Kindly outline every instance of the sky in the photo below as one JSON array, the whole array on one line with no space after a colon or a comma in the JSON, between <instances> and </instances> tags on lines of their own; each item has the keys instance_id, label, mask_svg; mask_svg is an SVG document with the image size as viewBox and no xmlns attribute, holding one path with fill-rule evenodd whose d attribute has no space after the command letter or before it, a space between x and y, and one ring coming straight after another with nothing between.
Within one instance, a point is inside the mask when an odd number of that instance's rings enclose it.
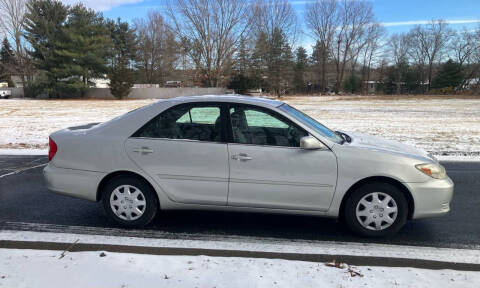
<instances>
[{"instance_id":1,"label":"sky","mask_svg":"<svg viewBox=\"0 0 480 288\"><path fill-rule=\"evenodd\" d=\"M452 28L457 29L461 29L465 28L469 30L479 29L480 25L480 0L363 0L372 2L374 11L378 21L383 23L389 33L403 32L407 31L415 25L419 24L423 24L433 19L443 19L450 23ZM82 2L88 6L98 11L102 11L106 17L114 19L119 17L128 21L145 16L149 10L158 9L163 9L162 0L83 0ZM312 1L306 0L289 0L301 21L305 8L305 4ZM63 2L70 4L80 2L77 0L63 0Z\"/></svg>"}]
</instances>

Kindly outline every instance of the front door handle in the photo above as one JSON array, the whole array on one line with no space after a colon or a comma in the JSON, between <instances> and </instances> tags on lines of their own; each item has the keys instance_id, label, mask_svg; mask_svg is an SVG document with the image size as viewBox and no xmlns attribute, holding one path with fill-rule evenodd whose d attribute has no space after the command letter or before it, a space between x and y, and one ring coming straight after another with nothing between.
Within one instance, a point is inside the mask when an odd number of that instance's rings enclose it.
<instances>
[{"instance_id":1,"label":"front door handle","mask_svg":"<svg viewBox=\"0 0 480 288\"><path fill-rule=\"evenodd\" d=\"M237 155L233 155L230 157L234 160L243 161L253 160L251 159L253 158L244 153L241 153Z\"/></svg>"},{"instance_id":2,"label":"front door handle","mask_svg":"<svg viewBox=\"0 0 480 288\"><path fill-rule=\"evenodd\" d=\"M147 147L142 147L140 148L135 148L134 147L133 152L138 153L142 154L140 155L152 154L154 152L151 148Z\"/></svg>"}]
</instances>

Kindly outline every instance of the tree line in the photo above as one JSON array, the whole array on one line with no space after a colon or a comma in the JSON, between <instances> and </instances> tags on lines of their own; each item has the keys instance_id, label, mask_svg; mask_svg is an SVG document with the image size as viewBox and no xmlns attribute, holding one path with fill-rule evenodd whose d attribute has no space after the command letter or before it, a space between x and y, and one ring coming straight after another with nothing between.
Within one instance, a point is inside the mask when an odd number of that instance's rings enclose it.
<instances>
[{"instance_id":1,"label":"tree line","mask_svg":"<svg viewBox=\"0 0 480 288\"><path fill-rule=\"evenodd\" d=\"M28 96L47 95L52 98L82 96L99 79L108 78L112 94L119 98L125 98L134 84L156 84L163 87L169 80L181 81L185 86L216 87L228 87L242 94L255 88L274 95L301 93L423 93L454 92L478 87L480 63L480 30L453 31L443 20L433 20L427 25L417 25L407 33L388 35L373 13L371 1L325 0L307 1L304 14L297 15L288 0L165 0L165 10L149 12L145 18L134 19L131 23L119 19L111 20L81 4L70 6L55 0L0 0L0 24L5 34L0 55L0 78L12 85L11 76L19 77ZM307 39L313 39L313 47L304 47L298 44Z\"/></svg>"}]
</instances>

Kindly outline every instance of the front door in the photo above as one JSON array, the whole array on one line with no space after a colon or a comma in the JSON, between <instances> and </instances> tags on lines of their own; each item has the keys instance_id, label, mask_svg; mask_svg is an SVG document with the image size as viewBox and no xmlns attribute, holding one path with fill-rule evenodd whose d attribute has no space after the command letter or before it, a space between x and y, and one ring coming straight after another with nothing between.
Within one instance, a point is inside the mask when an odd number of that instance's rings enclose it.
<instances>
[{"instance_id":1,"label":"front door","mask_svg":"<svg viewBox=\"0 0 480 288\"><path fill-rule=\"evenodd\" d=\"M221 106L217 104L183 104L169 109L153 119L126 141L125 148L129 157L156 181L171 200L181 203L193 204L226 205L228 189L228 155L227 144L223 141L221 119Z\"/></svg>"},{"instance_id":2,"label":"front door","mask_svg":"<svg viewBox=\"0 0 480 288\"><path fill-rule=\"evenodd\" d=\"M229 206L300 210L316 210L323 211L328 210L334 193L337 175L337 165L335 155L329 150L305 150L300 148L300 138L307 136L307 132L282 116L271 110L247 105L231 105L228 112L231 124L231 140L228 146L230 158L230 176L228 202Z\"/></svg>"}]
</instances>

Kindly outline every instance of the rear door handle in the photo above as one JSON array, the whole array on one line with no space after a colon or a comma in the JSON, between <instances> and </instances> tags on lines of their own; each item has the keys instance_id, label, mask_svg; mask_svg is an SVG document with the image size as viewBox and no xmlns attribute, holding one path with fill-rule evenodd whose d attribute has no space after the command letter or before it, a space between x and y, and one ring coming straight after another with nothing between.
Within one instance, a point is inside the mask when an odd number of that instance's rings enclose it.
<instances>
[{"instance_id":1,"label":"rear door handle","mask_svg":"<svg viewBox=\"0 0 480 288\"><path fill-rule=\"evenodd\" d=\"M253 160L251 159L253 158L244 153L241 153L237 155L233 155L230 157L234 160L243 161Z\"/></svg>"},{"instance_id":2,"label":"rear door handle","mask_svg":"<svg viewBox=\"0 0 480 288\"><path fill-rule=\"evenodd\" d=\"M142 147L140 148L135 148L134 147L133 152L138 153L142 154L140 155L152 154L154 152L151 148L147 147Z\"/></svg>"}]
</instances>

